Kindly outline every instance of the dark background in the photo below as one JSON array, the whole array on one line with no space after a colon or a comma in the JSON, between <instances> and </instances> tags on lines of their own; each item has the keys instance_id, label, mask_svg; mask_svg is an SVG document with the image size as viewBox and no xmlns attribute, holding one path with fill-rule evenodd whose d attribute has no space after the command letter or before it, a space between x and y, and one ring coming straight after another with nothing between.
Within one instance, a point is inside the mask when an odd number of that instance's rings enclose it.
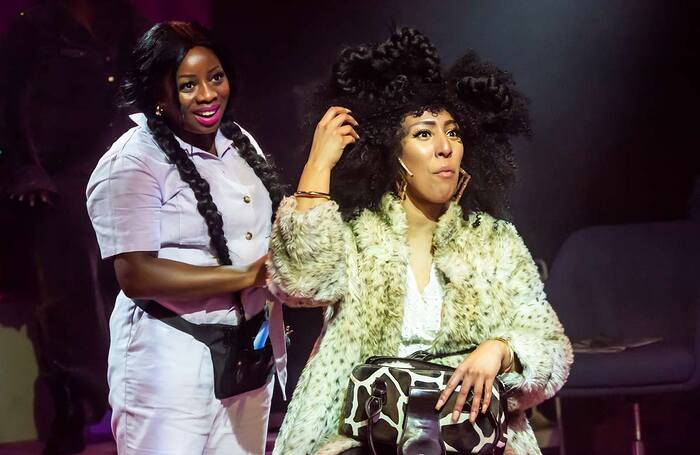
<instances>
[{"instance_id":1,"label":"dark background","mask_svg":"<svg viewBox=\"0 0 700 455\"><path fill-rule=\"evenodd\" d=\"M540 0L525 2L505 1L363 1L297 2L246 4L218 0L212 3L212 28L226 36L238 63L240 92L237 102L239 120L276 160L290 183L295 184L306 156L302 146L313 130L300 128L303 112L303 98L316 81L327 77L337 53L344 45L385 39L394 23L418 28L432 39L446 65L453 63L468 47L512 73L519 89L531 99L534 139L515 144L520 178L511 199L514 220L534 256L545 259L550 265L562 241L573 231L587 225L644 222L684 218L694 180L700 173L700 158L697 144L699 91L696 64L699 47L695 29L699 8L679 2L639 1L572 1ZM319 328L321 313L317 310L288 310L287 319L295 327L294 344L290 352L290 378L293 385Z\"/></svg>"},{"instance_id":2,"label":"dark background","mask_svg":"<svg viewBox=\"0 0 700 455\"><path fill-rule=\"evenodd\" d=\"M346 44L385 39L393 23L417 28L430 37L448 66L470 47L483 57L512 72L519 88L530 98L535 138L517 144L517 160L520 168L519 182L512 199L513 217L534 254L551 262L560 244L571 231L586 225L675 219L685 217L686 200L700 165L695 137L699 96L695 66L699 48L693 27L698 21L697 8L677 2L639 1L457 1L363 1L287 2L274 6L262 1L257 7L228 1L213 2L213 28L228 37L239 66L240 91L238 116L280 164L286 176L294 182L305 159L299 146L310 132L298 129L303 97L315 80L327 77L337 52Z\"/></svg>"},{"instance_id":3,"label":"dark background","mask_svg":"<svg viewBox=\"0 0 700 455\"><path fill-rule=\"evenodd\" d=\"M448 66L468 48L512 73L519 89L531 99L534 139L515 143L520 178L512 196L513 218L533 254L551 264L560 245L571 232L583 226L669 220L686 218L689 197L700 169L697 141L699 100L697 61L699 47L696 29L700 16L696 2L600 0L461 1L389 0L250 2L218 0L196 2L153 0L134 3L150 21L172 19L199 20L221 34L232 49L237 65L238 98L234 101L240 123L255 136L266 152L273 156L289 183L295 184L306 156L302 146L313 130L302 127L304 97L317 81L326 77L339 50L345 45L385 39L394 24L415 27L431 38ZM321 314L318 310L288 310L286 317L295 330L290 353L290 385L291 392L320 326ZM28 1L4 1L0 17L1 32ZM12 70L12 62L2 62L2 71ZM3 234L1 242L12 242Z\"/></svg>"}]
</instances>

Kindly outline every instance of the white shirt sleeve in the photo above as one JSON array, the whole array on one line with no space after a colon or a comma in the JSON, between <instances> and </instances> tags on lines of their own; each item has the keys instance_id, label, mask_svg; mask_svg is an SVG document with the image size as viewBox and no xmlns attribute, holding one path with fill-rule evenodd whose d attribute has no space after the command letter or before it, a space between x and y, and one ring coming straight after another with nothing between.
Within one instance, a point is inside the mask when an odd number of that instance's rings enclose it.
<instances>
[{"instance_id":1,"label":"white shirt sleeve","mask_svg":"<svg viewBox=\"0 0 700 455\"><path fill-rule=\"evenodd\" d=\"M135 251L158 251L160 247L160 217L163 204L160 185L145 163L138 158L130 155L116 154L101 161L91 176L87 190L87 209L96 233L102 257L107 258L121 253Z\"/></svg>"}]
</instances>

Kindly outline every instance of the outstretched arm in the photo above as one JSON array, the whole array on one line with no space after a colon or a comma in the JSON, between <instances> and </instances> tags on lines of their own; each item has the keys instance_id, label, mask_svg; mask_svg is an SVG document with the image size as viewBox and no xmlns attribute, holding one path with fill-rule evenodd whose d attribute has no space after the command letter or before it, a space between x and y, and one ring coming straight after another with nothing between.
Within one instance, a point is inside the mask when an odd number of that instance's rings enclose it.
<instances>
[{"instance_id":1,"label":"outstretched arm","mask_svg":"<svg viewBox=\"0 0 700 455\"><path fill-rule=\"evenodd\" d=\"M157 258L153 252L130 252L117 255L114 264L116 275L121 288L128 297L136 299L148 299L178 301L199 300L218 295L236 292L251 286L264 286L266 273L265 264L267 256L261 257L252 264L242 269L231 266L197 266L161 258Z\"/></svg>"}]
</instances>

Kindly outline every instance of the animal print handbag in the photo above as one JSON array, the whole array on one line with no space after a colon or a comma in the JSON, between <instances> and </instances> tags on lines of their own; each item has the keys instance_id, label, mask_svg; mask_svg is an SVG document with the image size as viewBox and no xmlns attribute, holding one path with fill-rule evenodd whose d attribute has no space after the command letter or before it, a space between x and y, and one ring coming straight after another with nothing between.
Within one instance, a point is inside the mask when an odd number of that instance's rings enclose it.
<instances>
[{"instance_id":1,"label":"animal print handbag","mask_svg":"<svg viewBox=\"0 0 700 455\"><path fill-rule=\"evenodd\" d=\"M365 443L371 453L423 454L427 455L451 453L466 454L503 454L507 440L506 393L503 383L497 378L494 382L489 408L485 414L479 413L474 424L469 423L469 414L473 394L470 389L463 411L455 425L451 421L451 414L458 395L459 386L452 394L440 411L433 409L441 393L455 369L427 361L437 358L469 352L463 351L437 356L420 350L407 358L381 357L371 357L363 364L356 366L351 372L340 429L342 434Z\"/></svg>"}]
</instances>

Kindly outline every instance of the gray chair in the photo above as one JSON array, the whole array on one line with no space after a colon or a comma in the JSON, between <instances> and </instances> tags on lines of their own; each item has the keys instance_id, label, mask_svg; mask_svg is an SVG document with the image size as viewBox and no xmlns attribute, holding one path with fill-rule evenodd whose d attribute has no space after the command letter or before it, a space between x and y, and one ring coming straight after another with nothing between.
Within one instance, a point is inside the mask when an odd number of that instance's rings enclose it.
<instances>
[{"instance_id":1,"label":"gray chair","mask_svg":"<svg viewBox=\"0 0 700 455\"><path fill-rule=\"evenodd\" d=\"M616 353L577 353L569 379L558 396L573 397L621 395L631 396L693 389L700 385L700 262L700 223L678 222L589 227L573 233L562 245L553 264L546 285L548 297L573 342L599 336L621 339L645 337L663 337L661 342ZM636 437L634 444L636 453L643 453L638 403L634 402Z\"/></svg>"}]
</instances>

